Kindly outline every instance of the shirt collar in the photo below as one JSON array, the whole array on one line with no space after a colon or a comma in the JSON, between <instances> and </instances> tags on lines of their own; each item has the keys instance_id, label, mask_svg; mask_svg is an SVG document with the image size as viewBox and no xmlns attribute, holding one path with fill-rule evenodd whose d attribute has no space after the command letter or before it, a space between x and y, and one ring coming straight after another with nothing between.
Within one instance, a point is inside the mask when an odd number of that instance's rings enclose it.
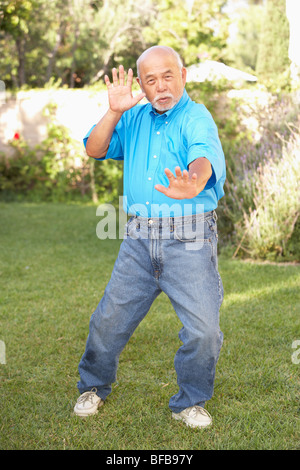
<instances>
[{"instance_id":1,"label":"shirt collar","mask_svg":"<svg viewBox=\"0 0 300 470\"><path fill-rule=\"evenodd\" d=\"M173 107L162 114L157 113L157 111L153 108L151 104L150 103L150 108L149 113L154 115L157 116L166 116L168 117L174 112L178 110L182 107L187 104L188 101L190 101L190 98L185 89L184 88L183 94L179 101Z\"/></svg>"}]
</instances>

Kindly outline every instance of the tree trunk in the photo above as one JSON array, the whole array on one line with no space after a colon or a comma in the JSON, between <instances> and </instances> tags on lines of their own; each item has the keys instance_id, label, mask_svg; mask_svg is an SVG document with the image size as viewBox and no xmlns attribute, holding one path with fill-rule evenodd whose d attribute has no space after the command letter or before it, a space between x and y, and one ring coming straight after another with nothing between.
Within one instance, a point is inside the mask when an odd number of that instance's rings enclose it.
<instances>
[{"instance_id":1,"label":"tree trunk","mask_svg":"<svg viewBox=\"0 0 300 470\"><path fill-rule=\"evenodd\" d=\"M25 71L25 39L22 37L18 37L16 40L16 44L18 56L18 85L19 87L23 86L26 82Z\"/></svg>"},{"instance_id":2,"label":"tree trunk","mask_svg":"<svg viewBox=\"0 0 300 470\"><path fill-rule=\"evenodd\" d=\"M75 39L72 46L72 52L71 50L72 58L72 63L70 75L70 88L74 88L75 82L75 76L74 78L76 64L75 57L75 52L77 48L77 42L79 35L79 25L76 21L75 28Z\"/></svg>"},{"instance_id":3,"label":"tree trunk","mask_svg":"<svg viewBox=\"0 0 300 470\"><path fill-rule=\"evenodd\" d=\"M54 62L56 55L61 44L66 24L62 22L56 35L56 42L52 50L48 55L49 59L48 66L47 65L46 80L45 78L46 83L49 81L52 75Z\"/></svg>"}]
</instances>

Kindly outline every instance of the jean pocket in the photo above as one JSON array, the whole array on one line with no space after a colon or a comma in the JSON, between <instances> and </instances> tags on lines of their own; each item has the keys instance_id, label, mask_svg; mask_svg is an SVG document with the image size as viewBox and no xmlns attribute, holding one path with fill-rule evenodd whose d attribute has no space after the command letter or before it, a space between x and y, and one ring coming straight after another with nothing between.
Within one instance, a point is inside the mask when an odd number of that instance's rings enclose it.
<instances>
[{"instance_id":1,"label":"jean pocket","mask_svg":"<svg viewBox=\"0 0 300 470\"><path fill-rule=\"evenodd\" d=\"M174 232L174 238L179 241L185 243L191 243L202 242L203 244L212 242L210 236L207 236L207 229L206 231L204 225L198 226L195 230L195 226L186 225L188 226L176 226Z\"/></svg>"},{"instance_id":2,"label":"jean pocket","mask_svg":"<svg viewBox=\"0 0 300 470\"><path fill-rule=\"evenodd\" d=\"M174 239L180 242L185 248L185 250L194 251L203 250L206 246L208 250L207 253L211 257L212 246L212 242L211 238L203 238L203 232L200 233L196 231L188 230L187 229L183 231L180 226L180 230L175 228L174 235Z\"/></svg>"},{"instance_id":3,"label":"jean pocket","mask_svg":"<svg viewBox=\"0 0 300 470\"><path fill-rule=\"evenodd\" d=\"M205 249L206 256L211 256L213 248L212 249L213 234L206 223L205 218L192 223L180 226L175 226L174 234L174 238L180 242L184 245L186 250L200 250Z\"/></svg>"}]
</instances>

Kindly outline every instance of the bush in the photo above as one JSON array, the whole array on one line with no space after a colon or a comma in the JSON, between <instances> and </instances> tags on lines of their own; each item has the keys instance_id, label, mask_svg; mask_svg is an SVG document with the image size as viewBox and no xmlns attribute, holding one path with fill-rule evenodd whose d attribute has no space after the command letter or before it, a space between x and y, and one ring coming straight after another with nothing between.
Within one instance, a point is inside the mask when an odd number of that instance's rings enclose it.
<instances>
[{"instance_id":1,"label":"bush","mask_svg":"<svg viewBox=\"0 0 300 470\"><path fill-rule=\"evenodd\" d=\"M221 199L218 210L220 214L219 222L221 249L229 254L252 257L286 259L300 259L300 248L295 237L298 223L288 225L292 232L279 235L280 243L268 241L266 234L262 228L263 221L262 210L267 203L263 198L267 195L263 191L271 192L271 188L261 188L262 180L266 185L267 171L277 172L277 167L284 154L284 159L293 158L297 160L299 128L299 105L293 94L272 95L256 87L251 90L241 90L230 96L235 98L236 110L240 119L239 127L242 131L242 138L236 139L226 135L221 136L226 159L227 171L227 177L225 185L225 197ZM262 246L258 249L254 248L249 239L253 233L249 227L250 213L257 223L259 198L262 206L259 211L259 220L260 234L255 243ZM271 198L269 200L269 222L265 219L266 224L270 223L273 203L278 211L278 202ZM286 198L290 198L290 192L299 191L295 185L293 188L287 188ZM274 230L278 221L274 219ZM248 132L245 132L244 126L248 127ZM277 178L281 180L281 175L277 174ZM295 198L299 198L299 194L294 194ZM251 228L254 222L251 218ZM288 217L286 211L284 217Z\"/></svg>"},{"instance_id":2,"label":"bush","mask_svg":"<svg viewBox=\"0 0 300 470\"><path fill-rule=\"evenodd\" d=\"M13 152L11 156L0 153L0 199L7 201L15 200L64 202L80 200L98 202L117 202L122 180L122 167L120 163L105 161L100 164L87 157L84 152L83 145L70 138L68 130L52 121L48 128L48 137L40 144L31 149L26 142L19 138L10 142Z\"/></svg>"},{"instance_id":3,"label":"bush","mask_svg":"<svg viewBox=\"0 0 300 470\"><path fill-rule=\"evenodd\" d=\"M259 258L276 258L286 253L287 242L291 237L300 212L300 127L298 132L293 134L289 142L283 146L281 158L269 161L263 165L260 165L257 171L254 200L255 209L248 213L244 213L244 223L242 229L244 232L242 238L244 244L244 248L252 257Z\"/></svg>"},{"instance_id":4,"label":"bush","mask_svg":"<svg viewBox=\"0 0 300 470\"><path fill-rule=\"evenodd\" d=\"M289 140L284 142L279 151L277 147L270 148L264 153L264 157L252 171L245 167L244 178L238 181L232 175L233 183L226 184L229 190L227 199L231 199L231 208L227 204L226 209L233 223L239 243L235 255L242 249L247 255L253 258L276 259L283 257L299 258L299 248L293 238L293 244L288 244L293 234L300 212L300 127L291 133ZM240 159L245 163L245 156ZM243 214L242 220L238 217Z\"/></svg>"},{"instance_id":5,"label":"bush","mask_svg":"<svg viewBox=\"0 0 300 470\"><path fill-rule=\"evenodd\" d=\"M82 168L76 168L70 164L68 156L66 154L67 150L60 154L54 143L53 148L48 147L48 140L37 146L30 148L26 142L20 139L11 143L13 150L13 154L8 157L2 152L0 158L0 198L3 200L23 200L39 202L40 201L66 201L75 197L82 192L80 187L82 182Z\"/></svg>"}]
</instances>

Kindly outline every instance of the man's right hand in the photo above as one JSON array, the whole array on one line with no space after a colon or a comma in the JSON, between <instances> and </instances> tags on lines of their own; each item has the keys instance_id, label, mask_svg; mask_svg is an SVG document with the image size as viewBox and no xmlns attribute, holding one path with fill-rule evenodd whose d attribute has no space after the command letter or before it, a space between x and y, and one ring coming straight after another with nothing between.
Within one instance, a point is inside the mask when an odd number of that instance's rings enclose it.
<instances>
[{"instance_id":1,"label":"man's right hand","mask_svg":"<svg viewBox=\"0 0 300 470\"><path fill-rule=\"evenodd\" d=\"M125 85L124 68L121 64L119 67L119 80L117 70L115 67L112 71L112 79L113 83L110 82L109 78L106 74L104 78L108 89L109 104L111 111L122 114L124 112L133 107L147 95L145 93L141 93L134 97L132 93L133 72L132 69L128 69L127 82Z\"/></svg>"},{"instance_id":2,"label":"man's right hand","mask_svg":"<svg viewBox=\"0 0 300 470\"><path fill-rule=\"evenodd\" d=\"M134 106L146 96L145 93L141 93L134 97L133 97L132 93L133 71L129 68L126 85L124 78L124 68L121 64L119 68L119 79L116 68L113 69L112 74L113 83L111 84L107 75L105 75L105 82L108 88L109 106L108 110L91 132L86 144L86 151L89 156L95 158L104 158L106 155L114 129L121 118L123 113Z\"/></svg>"}]
</instances>

